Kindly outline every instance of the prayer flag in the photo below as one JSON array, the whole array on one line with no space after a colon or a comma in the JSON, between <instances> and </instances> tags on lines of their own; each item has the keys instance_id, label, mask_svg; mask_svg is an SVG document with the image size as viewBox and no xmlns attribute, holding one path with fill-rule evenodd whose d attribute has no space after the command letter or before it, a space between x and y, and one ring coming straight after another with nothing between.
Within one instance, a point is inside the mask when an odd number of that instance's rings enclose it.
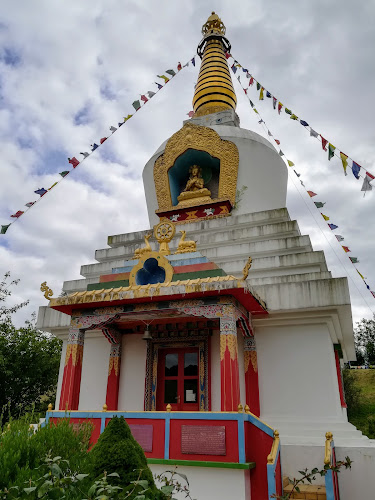
<instances>
[{"instance_id":1,"label":"prayer flag","mask_svg":"<svg viewBox=\"0 0 375 500\"><path fill-rule=\"evenodd\" d=\"M163 88L164 87L160 84L156 82L154 82L158 87L159 90Z\"/></svg>"},{"instance_id":2,"label":"prayer flag","mask_svg":"<svg viewBox=\"0 0 375 500\"><path fill-rule=\"evenodd\" d=\"M172 76L173 78L176 74L176 72L172 69L168 69L170 70L166 70L166 73Z\"/></svg>"},{"instance_id":3,"label":"prayer flag","mask_svg":"<svg viewBox=\"0 0 375 500\"><path fill-rule=\"evenodd\" d=\"M253 109L254 107L254 103L249 99L250 104Z\"/></svg>"},{"instance_id":4,"label":"prayer flag","mask_svg":"<svg viewBox=\"0 0 375 500\"><path fill-rule=\"evenodd\" d=\"M192 63L195 68L195 58L194 56L191 60Z\"/></svg>"},{"instance_id":5,"label":"prayer flag","mask_svg":"<svg viewBox=\"0 0 375 500\"><path fill-rule=\"evenodd\" d=\"M310 136L315 137L317 138L319 134L314 130L310 127Z\"/></svg>"},{"instance_id":6,"label":"prayer flag","mask_svg":"<svg viewBox=\"0 0 375 500\"><path fill-rule=\"evenodd\" d=\"M273 97L272 96L270 92L268 90L266 93L266 97L269 98Z\"/></svg>"},{"instance_id":7,"label":"prayer flag","mask_svg":"<svg viewBox=\"0 0 375 500\"><path fill-rule=\"evenodd\" d=\"M124 122L122 123L124 123L130 119L133 115L132 114L128 114L127 117L124 117Z\"/></svg>"},{"instance_id":8,"label":"prayer flag","mask_svg":"<svg viewBox=\"0 0 375 500\"><path fill-rule=\"evenodd\" d=\"M251 76L249 72L247 70L246 77L248 78L252 77Z\"/></svg>"},{"instance_id":9,"label":"prayer flag","mask_svg":"<svg viewBox=\"0 0 375 500\"><path fill-rule=\"evenodd\" d=\"M259 114L256 108L253 108L254 112L257 114Z\"/></svg>"},{"instance_id":10,"label":"prayer flag","mask_svg":"<svg viewBox=\"0 0 375 500\"><path fill-rule=\"evenodd\" d=\"M30 202L24 205L27 207L29 208L36 202Z\"/></svg>"},{"instance_id":11,"label":"prayer flag","mask_svg":"<svg viewBox=\"0 0 375 500\"><path fill-rule=\"evenodd\" d=\"M194 111L190 111L186 114L191 118L194 116Z\"/></svg>"},{"instance_id":12,"label":"prayer flag","mask_svg":"<svg viewBox=\"0 0 375 500\"><path fill-rule=\"evenodd\" d=\"M263 100L264 99L263 90L264 92L264 87L261 87L260 91L259 100Z\"/></svg>"},{"instance_id":13,"label":"prayer flag","mask_svg":"<svg viewBox=\"0 0 375 500\"><path fill-rule=\"evenodd\" d=\"M294 164L291 160L287 160L287 162L290 167L294 166Z\"/></svg>"},{"instance_id":14,"label":"prayer flag","mask_svg":"<svg viewBox=\"0 0 375 500\"><path fill-rule=\"evenodd\" d=\"M90 145L92 149L91 150L91 151L95 151L99 146L95 143Z\"/></svg>"},{"instance_id":15,"label":"prayer flag","mask_svg":"<svg viewBox=\"0 0 375 500\"><path fill-rule=\"evenodd\" d=\"M75 158L77 157L72 157L74 158L68 158L68 162L74 167L72 168L76 168L76 167L80 162Z\"/></svg>"},{"instance_id":16,"label":"prayer flag","mask_svg":"<svg viewBox=\"0 0 375 500\"><path fill-rule=\"evenodd\" d=\"M309 191L308 189L307 193L308 193L310 197L313 197L317 195L317 194L312 191Z\"/></svg>"},{"instance_id":17,"label":"prayer flag","mask_svg":"<svg viewBox=\"0 0 375 500\"><path fill-rule=\"evenodd\" d=\"M290 109L286 108L285 109L285 113L286 113L290 115L292 115L292 111Z\"/></svg>"},{"instance_id":18,"label":"prayer flag","mask_svg":"<svg viewBox=\"0 0 375 500\"><path fill-rule=\"evenodd\" d=\"M107 137L104 137L100 139L100 144L103 144L107 139Z\"/></svg>"},{"instance_id":19,"label":"prayer flag","mask_svg":"<svg viewBox=\"0 0 375 500\"><path fill-rule=\"evenodd\" d=\"M118 129L116 127L112 126L108 129L113 133Z\"/></svg>"},{"instance_id":20,"label":"prayer flag","mask_svg":"<svg viewBox=\"0 0 375 500\"><path fill-rule=\"evenodd\" d=\"M359 269L356 269L357 272L363 280L365 280L364 276L357 270Z\"/></svg>"},{"instance_id":21,"label":"prayer flag","mask_svg":"<svg viewBox=\"0 0 375 500\"><path fill-rule=\"evenodd\" d=\"M334 146L330 143L329 142L328 151L328 160L332 160L330 159L334 156L334 152L336 148L335 146Z\"/></svg>"},{"instance_id":22,"label":"prayer flag","mask_svg":"<svg viewBox=\"0 0 375 500\"><path fill-rule=\"evenodd\" d=\"M279 153L280 156L284 156L284 152L283 154L282 150L280 150Z\"/></svg>"},{"instance_id":23,"label":"prayer flag","mask_svg":"<svg viewBox=\"0 0 375 500\"><path fill-rule=\"evenodd\" d=\"M320 135L322 142L322 147L324 151L327 151L327 148L328 140L327 140L323 137Z\"/></svg>"},{"instance_id":24,"label":"prayer flag","mask_svg":"<svg viewBox=\"0 0 375 500\"><path fill-rule=\"evenodd\" d=\"M17 218L21 216L24 212L22 211L17 211L16 213L10 216L10 217Z\"/></svg>"},{"instance_id":25,"label":"prayer flag","mask_svg":"<svg viewBox=\"0 0 375 500\"><path fill-rule=\"evenodd\" d=\"M321 208L325 206L324 205L327 203L325 202L314 202L314 203L317 208Z\"/></svg>"},{"instance_id":26,"label":"prayer flag","mask_svg":"<svg viewBox=\"0 0 375 500\"><path fill-rule=\"evenodd\" d=\"M119 122L118 125L119 128L125 123L123 122Z\"/></svg>"},{"instance_id":27,"label":"prayer flag","mask_svg":"<svg viewBox=\"0 0 375 500\"><path fill-rule=\"evenodd\" d=\"M230 53L226 52L225 51L225 55L226 59L229 59L231 57Z\"/></svg>"},{"instance_id":28,"label":"prayer flag","mask_svg":"<svg viewBox=\"0 0 375 500\"><path fill-rule=\"evenodd\" d=\"M257 90L260 90L261 86L259 82L257 82Z\"/></svg>"},{"instance_id":29,"label":"prayer flag","mask_svg":"<svg viewBox=\"0 0 375 500\"><path fill-rule=\"evenodd\" d=\"M260 124L265 123L262 118L260 121L257 122Z\"/></svg>"},{"instance_id":30,"label":"prayer flag","mask_svg":"<svg viewBox=\"0 0 375 500\"><path fill-rule=\"evenodd\" d=\"M49 189L48 187L48 191L52 189L55 185L57 185L58 182L55 182Z\"/></svg>"},{"instance_id":31,"label":"prayer flag","mask_svg":"<svg viewBox=\"0 0 375 500\"><path fill-rule=\"evenodd\" d=\"M247 94L248 89L244 89L246 88L242 89L244 90L245 94Z\"/></svg>"},{"instance_id":32,"label":"prayer flag","mask_svg":"<svg viewBox=\"0 0 375 500\"><path fill-rule=\"evenodd\" d=\"M148 91L147 93L149 97L150 98L151 98L156 94L152 91Z\"/></svg>"},{"instance_id":33,"label":"prayer flag","mask_svg":"<svg viewBox=\"0 0 375 500\"><path fill-rule=\"evenodd\" d=\"M181 62L178 62L177 69L179 72L182 68Z\"/></svg>"},{"instance_id":34,"label":"prayer flag","mask_svg":"<svg viewBox=\"0 0 375 500\"><path fill-rule=\"evenodd\" d=\"M331 220L330 219L330 218L322 213L321 214L325 221Z\"/></svg>"},{"instance_id":35,"label":"prayer flag","mask_svg":"<svg viewBox=\"0 0 375 500\"><path fill-rule=\"evenodd\" d=\"M305 186L302 180L300 180L301 185L304 187L305 187Z\"/></svg>"},{"instance_id":36,"label":"prayer flag","mask_svg":"<svg viewBox=\"0 0 375 500\"><path fill-rule=\"evenodd\" d=\"M298 117L294 114L293 113L290 117L290 119L294 120L298 120Z\"/></svg>"},{"instance_id":37,"label":"prayer flag","mask_svg":"<svg viewBox=\"0 0 375 500\"><path fill-rule=\"evenodd\" d=\"M344 171L345 177L347 174L346 170L348 165L348 163L347 158L349 157L342 152L340 152L340 158L341 158Z\"/></svg>"},{"instance_id":38,"label":"prayer flag","mask_svg":"<svg viewBox=\"0 0 375 500\"><path fill-rule=\"evenodd\" d=\"M367 192L365 191L370 191L374 188L373 187L370 183L374 178L374 176L373 176L367 172L366 173L361 190L362 191Z\"/></svg>"},{"instance_id":39,"label":"prayer flag","mask_svg":"<svg viewBox=\"0 0 375 500\"><path fill-rule=\"evenodd\" d=\"M141 99L144 103L148 102L148 100L146 96L145 95L141 95Z\"/></svg>"},{"instance_id":40,"label":"prayer flag","mask_svg":"<svg viewBox=\"0 0 375 500\"><path fill-rule=\"evenodd\" d=\"M304 120L300 120L301 125L305 126L304 127L308 126L308 123L305 121Z\"/></svg>"},{"instance_id":41,"label":"prayer flag","mask_svg":"<svg viewBox=\"0 0 375 500\"><path fill-rule=\"evenodd\" d=\"M0 235L1 234L5 234L8 229L9 228L11 224L7 224L9 225L1 225Z\"/></svg>"},{"instance_id":42,"label":"prayer flag","mask_svg":"<svg viewBox=\"0 0 375 500\"><path fill-rule=\"evenodd\" d=\"M268 129L268 135L271 136L272 136L272 134Z\"/></svg>"},{"instance_id":43,"label":"prayer flag","mask_svg":"<svg viewBox=\"0 0 375 500\"><path fill-rule=\"evenodd\" d=\"M354 257L349 257L349 258L353 264L359 263L359 262L358 258Z\"/></svg>"},{"instance_id":44,"label":"prayer flag","mask_svg":"<svg viewBox=\"0 0 375 500\"><path fill-rule=\"evenodd\" d=\"M276 109L277 100L274 96L273 99L273 109Z\"/></svg>"},{"instance_id":45,"label":"prayer flag","mask_svg":"<svg viewBox=\"0 0 375 500\"><path fill-rule=\"evenodd\" d=\"M361 168L358 164L353 161L352 166L352 170L353 174L357 180L358 179L360 178L359 173Z\"/></svg>"},{"instance_id":46,"label":"prayer flag","mask_svg":"<svg viewBox=\"0 0 375 500\"><path fill-rule=\"evenodd\" d=\"M254 79L251 75L251 77L249 81L249 86L252 86L254 83Z\"/></svg>"},{"instance_id":47,"label":"prayer flag","mask_svg":"<svg viewBox=\"0 0 375 500\"><path fill-rule=\"evenodd\" d=\"M234 74L236 73L237 69L237 67L233 64L231 67L232 70Z\"/></svg>"},{"instance_id":48,"label":"prayer flag","mask_svg":"<svg viewBox=\"0 0 375 500\"><path fill-rule=\"evenodd\" d=\"M247 73L248 75L248 69L244 68L242 68L243 72Z\"/></svg>"},{"instance_id":49,"label":"prayer flag","mask_svg":"<svg viewBox=\"0 0 375 500\"><path fill-rule=\"evenodd\" d=\"M279 116L281 111L281 110L283 106L283 105L279 100L278 106L278 110Z\"/></svg>"},{"instance_id":50,"label":"prayer flag","mask_svg":"<svg viewBox=\"0 0 375 500\"><path fill-rule=\"evenodd\" d=\"M132 105L135 109L137 111L139 110L141 106L139 100L137 100L133 102Z\"/></svg>"},{"instance_id":51,"label":"prayer flag","mask_svg":"<svg viewBox=\"0 0 375 500\"><path fill-rule=\"evenodd\" d=\"M80 152L80 154L84 156L84 158L88 157L89 155L89 153L87 152Z\"/></svg>"},{"instance_id":52,"label":"prayer flag","mask_svg":"<svg viewBox=\"0 0 375 500\"><path fill-rule=\"evenodd\" d=\"M294 170L293 170L296 176L299 177L300 177L301 174L298 173Z\"/></svg>"},{"instance_id":53,"label":"prayer flag","mask_svg":"<svg viewBox=\"0 0 375 500\"><path fill-rule=\"evenodd\" d=\"M41 197L45 195L44 194L48 193L47 192L47 190L43 188L41 188L39 189L33 192L35 192L35 193L40 195Z\"/></svg>"},{"instance_id":54,"label":"prayer flag","mask_svg":"<svg viewBox=\"0 0 375 500\"><path fill-rule=\"evenodd\" d=\"M189 60L187 63L182 66L184 67L188 67L189 65Z\"/></svg>"},{"instance_id":55,"label":"prayer flag","mask_svg":"<svg viewBox=\"0 0 375 500\"><path fill-rule=\"evenodd\" d=\"M17 218L21 216L24 212L22 211L17 211L16 213L10 216L10 217Z\"/></svg>"},{"instance_id":56,"label":"prayer flag","mask_svg":"<svg viewBox=\"0 0 375 500\"><path fill-rule=\"evenodd\" d=\"M157 75L157 77L162 79L166 82L165 83L169 82L169 78L164 75Z\"/></svg>"},{"instance_id":57,"label":"prayer flag","mask_svg":"<svg viewBox=\"0 0 375 500\"><path fill-rule=\"evenodd\" d=\"M347 246L342 246L343 250L347 253L351 251L350 250Z\"/></svg>"},{"instance_id":58,"label":"prayer flag","mask_svg":"<svg viewBox=\"0 0 375 500\"><path fill-rule=\"evenodd\" d=\"M328 225L332 231L333 230L334 230L338 228L338 226L334 224L328 224Z\"/></svg>"},{"instance_id":59,"label":"prayer flag","mask_svg":"<svg viewBox=\"0 0 375 500\"><path fill-rule=\"evenodd\" d=\"M62 171L64 172L60 172L59 175L62 175L60 176L64 177L69 174L69 171Z\"/></svg>"},{"instance_id":60,"label":"prayer flag","mask_svg":"<svg viewBox=\"0 0 375 500\"><path fill-rule=\"evenodd\" d=\"M280 145L280 141L278 139L274 139L277 144Z\"/></svg>"},{"instance_id":61,"label":"prayer flag","mask_svg":"<svg viewBox=\"0 0 375 500\"><path fill-rule=\"evenodd\" d=\"M375 298L375 292L370 290L371 293L374 298Z\"/></svg>"},{"instance_id":62,"label":"prayer flag","mask_svg":"<svg viewBox=\"0 0 375 500\"><path fill-rule=\"evenodd\" d=\"M335 235L337 240L340 241L338 242L344 241L344 237L343 237L340 235Z\"/></svg>"}]
</instances>

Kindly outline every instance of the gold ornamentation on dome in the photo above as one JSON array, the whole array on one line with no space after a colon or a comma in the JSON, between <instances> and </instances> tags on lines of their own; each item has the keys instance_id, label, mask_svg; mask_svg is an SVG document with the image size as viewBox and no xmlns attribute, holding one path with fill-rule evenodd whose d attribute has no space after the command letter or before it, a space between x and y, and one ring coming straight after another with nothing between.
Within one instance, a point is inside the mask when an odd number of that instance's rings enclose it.
<instances>
[{"instance_id":1,"label":"gold ornamentation on dome","mask_svg":"<svg viewBox=\"0 0 375 500\"><path fill-rule=\"evenodd\" d=\"M51 299L53 295L53 291L47 286L46 281L41 284L40 289L43 293L44 291L44 297L48 300L50 300Z\"/></svg>"},{"instance_id":2,"label":"gold ornamentation on dome","mask_svg":"<svg viewBox=\"0 0 375 500\"><path fill-rule=\"evenodd\" d=\"M160 247L159 248L159 253L163 255L169 255L170 253L168 244L173 238L175 234L175 227L173 223L164 221L154 227L154 233L155 237L159 243Z\"/></svg>"},{"instance_id":3,"label":"gold ornamentation on dome","mask_svg":"<svg viewBox=\"0 0 375 500\"><path fill-rule=\"evenodd\" d=\"M220 34L225 35L226 31L226 27L225 26L219 17L214 11L211 15L206 22L202 27L202 35L206 35L210 33L211 32L215 32Z\"/></svg>"},{"instance_id":4,"label":"gold ornamentation on dome","mask_svg":"<svg viewBox=\"0 0 375 500\"><path fill-rule=\"evenodd\" d=\"M151 238L152 234L153 233L147 233L144 238L145 242L145 246L140 248L138 248L136 249L132 258L133 259L138 259L142 257L142 256L151 252L152 252L152 249L149 243L149 239Z\"/></svg>"},{"instance_id":5,"label":"gold ornamentation on dome","mask_svg":"<svg viewBox=\"0 0 375 500\"><path fill-rule=\"evenodd\" d=\"M156 160L154 167L154 179L159 211L171 210L173 206L172 201L168 173L170 168L174 165L177 158L189 149L193 149L203 151L220 160L220 173L218 195L217 199L222 200L229 199L232 205L235 203L239 160L239 154L236 145L230 141L222 140L215 130L210 128L186 123L184 127L174 134L167 142L164 153Z\"/></svg>"},{"instance_id":6,"label":"gold ornamentation on dome","mask_svg":"<svg viewBox=\"0 0 375 500\"><path fill-rule=\"evenodd\" d=\"M241 279L245 280L247 279L249 271L252 265L252 258L250 255L243 269L242 274L243 272L243 278Z\"/></svg>"},{"instance_id":7,"label":"gold ornamentation on dome","mask_svg":"<svg viewBox=\"0 0 375 500\"><path fill-rule=\"evenodd\" d=\"M196 242L193 240L189 240L185 241L186 233L185 229L180 231L182 235L180 241L179 240L177 251L174 253L177 254L192 252L196 252Z\"/></svg>"}]
</instances>

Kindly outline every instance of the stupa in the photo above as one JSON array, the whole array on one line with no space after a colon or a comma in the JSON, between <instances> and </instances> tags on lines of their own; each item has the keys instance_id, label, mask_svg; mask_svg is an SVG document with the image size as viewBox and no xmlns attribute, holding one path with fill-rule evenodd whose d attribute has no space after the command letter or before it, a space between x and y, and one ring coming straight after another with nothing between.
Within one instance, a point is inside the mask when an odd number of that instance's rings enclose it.
<instances>
[{"instance_id":1,"label":"stupa","mask_svg":"<svg viewBox=\"0 0 375 500\"><path fill-rule=\"evenodd\" d=\"M74 424L89 419L95 424L91 440L95 442L112 415L124 415L155 473L177 465L189 478L194 498L266 500L282 490L281 461L284 475L294 477L299 469L323 464L326 431L334 433L337 457L348 455L354 462L352 471L340 474L341 499L371 498L374 482L370 472L375 463L374 444L348 423L341 373L342 363L355 359L350 297L346 278L332 278L322 251L314 251L308 236L301 235L297 222L290 219L286 205L287 167L272 145L260 135L240 127L235 94L225 54L231 50L222 21L214 12L203 26L198 52L202 60L193 100L194 116L160 146L144 168L143 179L151 230L108 236L108 247L95 252L96 263L81 266L82 279L63 283L66 296L55 298L39 310L38 327L63 339L63 346L55 407L47 412L47 419L59 419L68 412Z\"/></svg>"}]
</instances>

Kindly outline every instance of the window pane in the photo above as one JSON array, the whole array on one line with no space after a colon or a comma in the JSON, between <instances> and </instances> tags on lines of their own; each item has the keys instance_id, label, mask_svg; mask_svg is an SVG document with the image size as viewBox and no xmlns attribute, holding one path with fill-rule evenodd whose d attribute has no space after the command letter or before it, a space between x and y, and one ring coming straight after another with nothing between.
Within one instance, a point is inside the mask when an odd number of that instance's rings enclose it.
<instances>
[{"instance_id":1,"label":"window pane","mask_svg":"<svg viewBox=\"0 0 375 500\"><path fill-rule=\"evenodd\" d=\"M164 403L168 403L175 404L177 403L177 380L165 380L164 390Z\"/></svg>"},{"instance_id":2,"label":"window pane","mask_svg":"<svg viewBox=\"0 0 375 500\"><path fill-rule=\"evenodd\" d=\"M198 353L185 353L184 356L184 375L187 376L198 375Z\"/></svg>"},{"instance_id":3,"label":"window pane","mask_svg":"<svg viewBox=\"0 0 375 500\"><path fill-rule=\"evenodd\" d=\"M177 376L178 374L178 355L177 353L173 353L171 354L167 354L165 358L165 376Z\"/></svg>"},{"instance_id":4,"label":"window pane","mask_svg":"<svg viewBox=\"0 0 375 500\"><path fill-rule=\"evenodd\" d=\"M184 383L184 402L187 403L196 403L197 401L197 382L199 382L195 379L196 380L185 380Z\"/></svg>"}]
</instances>

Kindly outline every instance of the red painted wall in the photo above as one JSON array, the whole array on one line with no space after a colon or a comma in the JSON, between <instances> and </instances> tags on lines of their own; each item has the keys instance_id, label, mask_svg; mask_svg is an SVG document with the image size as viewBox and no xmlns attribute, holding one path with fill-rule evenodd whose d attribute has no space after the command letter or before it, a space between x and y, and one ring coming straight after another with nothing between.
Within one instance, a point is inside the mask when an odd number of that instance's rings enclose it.
<instances>
[{"instance_id":1,"label":"red painted wall","mask_svg":"<svg viewBox=\"0 0 375 500\"><path fill-rule=\"evenodd\" d=\"M245 444L246 462L256 462L256 467L250 471L251 489L251 498L258 500L268 500L267 462L267 457L272 449L273 438L248 422L245 422Z\"/></svg>"}]
</instances>

